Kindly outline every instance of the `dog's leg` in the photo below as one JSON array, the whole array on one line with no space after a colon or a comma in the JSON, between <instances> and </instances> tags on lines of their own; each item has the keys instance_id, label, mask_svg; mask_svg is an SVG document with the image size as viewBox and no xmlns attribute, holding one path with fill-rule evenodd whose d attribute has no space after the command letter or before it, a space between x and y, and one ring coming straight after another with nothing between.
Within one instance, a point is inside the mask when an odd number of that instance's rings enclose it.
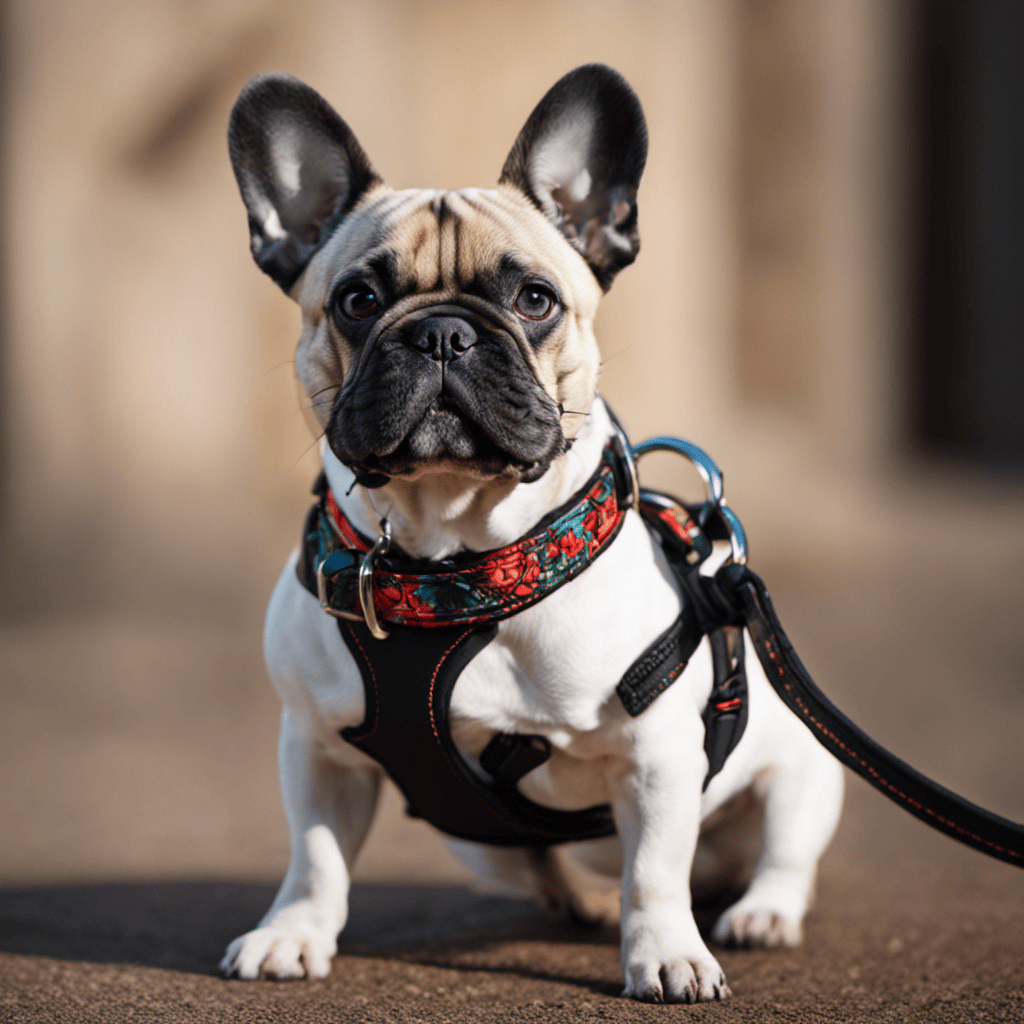
<instances>
[{"instance_id":1,"label":"dog's leg","mask_svg":"<svg viewBox=\"0 0 1024 1024\"><path fill-rule=\"evenodd\" d=\"M376 804L380 775L376 768L344 768L328 758L284 710L279 749L282 794L291 835L291 861L273 905L256 928L231 942L220 965L225 974L245 979L323 977L330 972L330 960L336 950L336 938L347 919L350 868L368 830Z\"/></svg>"},{"instance_id":2,"label":"dog's leg","mask_svg":"<svg viewBox=\"0 0 1024 1024\"><path fill-rule=\"evenodd\" d=\"M543 908L558 922L593 927L616 922L618 914L617 898L610 899L606 892L589 887L560 847L530 848L502 848L448 838L449 849L477 876L481 892L537 898Z\"/></svg>"},{"instance_id":3,"label":"dog's leg","mask_svg":"<svg viewBox=\"0 0 1024 1024\"><path fill-rule=\"evenodd\" d=\"M599 888L588 884L564 848L556 846L529 851L528 867L533 881L533 887L542 905L555 920L563 923L591 928L617 923L619 915L618 897L615 889Z\"/></svg>"},{"instance_id":4,"label":"dog's leg","mask_svg":"<svg viewBox=\"0 0 1024 1024\"><path fill-rule=\"evenodd\" d=\"M621 896L622 961L626 996L653 1002L692 1002L724 998L729 992L724 973L700 936L692 911L689 879L698 836L702 779L707 766L702 752L703 724L694 706L687 703L682 680L676 693L669 691L635 723L632 755L610 766L609 780L616 823L623 842L624 863Z\"/></svg>"},{"instance_id":5,"label":"dog's leg","mask_svg":"<svg viewBox=\"0 0 1024 1024\"><path fill-rule=\"evenodd\" d=\"M839 763L813 741L798 744L799 755L773 767L765 775L766 784L763 847L754 875L747 892L717 920L711 935L716 942L730 945L757 946L798 945L802 938L802 922L812 896L817 864L835 829L842 805L843 777Z\"/></svg>"}]
</instances>

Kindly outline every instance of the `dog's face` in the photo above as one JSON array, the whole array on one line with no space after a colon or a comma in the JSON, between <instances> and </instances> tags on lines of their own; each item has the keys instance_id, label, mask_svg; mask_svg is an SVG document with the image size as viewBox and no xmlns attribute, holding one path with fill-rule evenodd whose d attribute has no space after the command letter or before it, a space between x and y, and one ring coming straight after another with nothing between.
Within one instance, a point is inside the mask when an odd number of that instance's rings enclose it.
<instances>
[{"instance_id":1,"label":"dog's face","mask_svg":"<svg viewBox=\"0 0 1024 1024\"><path fill-rule=\"evenodd\" d=\"M254 258L302 306L303 326L296 359L298 376L334 453L370 485L437 471L534 481L566 450L594 399L600 360L591 325L602 290L637 255L636 192L646 153L646 131L638 100L620 76L606 67L589 65L564 76L532 114L509 155L498 188L447 192L424 190L394 192L381 182L348 127L316 92L287 75L261 75L244 89L232 113L229 141L233 164L248 213Z\"/></svg>"}]
</instances>

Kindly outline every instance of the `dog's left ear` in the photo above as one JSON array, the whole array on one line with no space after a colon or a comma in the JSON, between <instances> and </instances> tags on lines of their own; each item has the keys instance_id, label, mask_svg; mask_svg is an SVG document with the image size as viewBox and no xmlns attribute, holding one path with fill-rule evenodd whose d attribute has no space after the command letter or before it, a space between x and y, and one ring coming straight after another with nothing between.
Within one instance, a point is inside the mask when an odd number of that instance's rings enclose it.
<instances>
[{"instance_id":1,"label":"dog's left ear","mask_svg":"<svg viewBox=\"0 0 1024 1024\"><path fill-rule=\"evenodd\" d=\"M500 181L519 187L561 231L585 259L606 291L617 273L635 259L640 246L637 228L637 189L648 153L646 124L638 98L622 76L606 65L592 64L573 69L553 86L529 117L506 160Z\"/></svg>"},{"instance_id":2,"label":"dog's left ear","mask_svg":"<svg viewBox=\"0 0 1024 1024\"><path fill-rule=\"evenodd\" d=\"M310 260L361 195L380 180L350 128L317 92L289 74L270 73L257 76L245 86L231 113L228 136L230 158L249 217L251 247L256 263L288 293Z\"/></svg>"}]
</instances>

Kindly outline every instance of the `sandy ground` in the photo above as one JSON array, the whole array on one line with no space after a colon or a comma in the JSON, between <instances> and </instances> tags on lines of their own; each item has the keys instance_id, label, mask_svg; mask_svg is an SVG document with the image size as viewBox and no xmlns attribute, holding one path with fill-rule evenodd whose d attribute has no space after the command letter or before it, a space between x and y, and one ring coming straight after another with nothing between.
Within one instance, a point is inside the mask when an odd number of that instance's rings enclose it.
<instances>
[{"instance_id":1,"label":"sandy ground","mask_svg":"<svg viewBox=\"0 0 1024 1024\"><path fill-rule=\"evenodd\" d=\"M277 702L259 664L259 611L228 621L197 613L169 621L131 614L9 625L0 630L0 1021L519 1021L692 1019L722 1021L1024 1021L1024 873L970 851L929 830L852 777L841 831L823 861L818 899L799 950L719 953L735 996L727 1003L695 1007L638 1005L622 999L616 932L571 930L550 924L528 902L475 895L466 875L427 826L404 817L396 794L389 792L359 863L351 918L330 978L317 982L227 982L213 972L226 941L256 923L287 863L287 837L276 791L275 746ZM896 568L868 560L831 566L762 567L783 620L808 666L846 712L917 767L1002 814L1024 820L1022 730L1022 569L1019 553L995 566L951 567L942 560Z\"/></svg>"}]
</instances>

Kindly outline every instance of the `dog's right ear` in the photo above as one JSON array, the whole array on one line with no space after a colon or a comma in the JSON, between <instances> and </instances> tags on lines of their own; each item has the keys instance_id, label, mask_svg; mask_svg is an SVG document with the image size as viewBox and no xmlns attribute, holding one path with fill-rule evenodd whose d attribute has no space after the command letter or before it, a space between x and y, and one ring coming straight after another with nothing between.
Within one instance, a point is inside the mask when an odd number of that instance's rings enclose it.
<instances>
[{"instance_id":1,"label":"dog's right ear","mask_svg":"<svg viewBox=\"0 0 1024 1024\"><path fill-rule=\"evenodd\" d=\"M608 289L617 272L635 260L640 244L637 229L637 191L647 156L647 128L639 100L621 74L604 65L590 63L568 73L551 88L531 114L506 160L500 182L517 186L562 233L586 261L604 290Z\"/></svg>"},{"instance_id":2,"label":"dog's right ear","mask_svg":"<svg viewBox=\"0 0 1024 1024\"><path fill-rule=\"evenodd\" d=\"M380 180L349 127L317 92L289 74L273 73L256 76L244 87L231 113L228 137L230 160L249 216L252 254L260 267L288 293L316 251L324 244L343 217L366 191Z\"/></svg>"}]
</instances>

